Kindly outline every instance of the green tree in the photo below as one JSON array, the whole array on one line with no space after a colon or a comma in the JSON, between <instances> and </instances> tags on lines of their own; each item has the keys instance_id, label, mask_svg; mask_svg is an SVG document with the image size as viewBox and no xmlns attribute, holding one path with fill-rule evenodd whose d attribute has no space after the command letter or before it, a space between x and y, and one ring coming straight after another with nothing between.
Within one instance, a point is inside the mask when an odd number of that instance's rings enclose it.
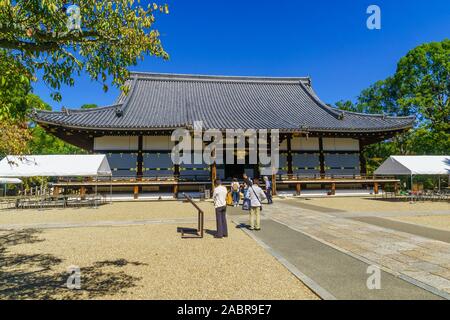
<instances>
[{"instance_id":1,"label":"green tree","mask_svg":"<svg viewBox=\"0 0 450 320\"><path fill-rule=\"evenodd\" d=\"M47 133L44 129L39 126L34 126L36 127L29 129L31 130L32 138L30 139L28 147L31 154L82 154L87 152L75 146L71 145L56 137L52 135Z\"/></svg>"},{"instance_id":2,"label":"green tree","mask_svg":"<svg viewBox=\"0 0 450 320\"><path fill-rule=\"evenodd\" d=\"M31 82L37 81L36 74L40 74L43 82L53 90L52 97L57 101L61 100L60 89L62 85L75 85L74 77L85 71L93 80L102 82L105 92L108 88L108 79L112 78L112 84L118 87L126 93L128 89L124 84L129 75L127 67L136 63L147 55L151 55L168 59L168 54L164 51L159 38L159 32L153 28L156 12L168 13L168 7L154 4L143 7L132 0L111 1L101 0L75 0L71 2L79 8L79 22L69 23L74 17L73 12L67 5L65 0L51 0L39 1L19 0L15 1L0 0L0 155L25 153L32 135L27 127L27 115L32 108L42 108L44 105L36 105L37 100L31 95Z\"/></svg>"},{"instance_id":3,"label":"green tree","mask_svg":"<svg viewBox=\"0 0 450 320\"><path fill-rule=\"evenodd\" d=\"M398 135L391 139L365 148L365 153L369 173L375 169L389 156L395 154L447 154L450 150L450 104L449 100L450 90L450 40L446 39L444 41L424 44L410 51L398 63L396 73L384 80L377 82L361 92L354 103L350 101L340 101L336 103L337 107L344 110L367 113L383 113L396 116L416 115L417 120L416 127L406 133Z\"/></svg>"},{"instance_id":4,"label":"green tree","mask_svg":"<svg viewBox=\"0 0 450 320\"><path fill-rule=\"evenodd\" d=\"M96 104L83 104L81 107L81 109L89 109L96 108L99 106Z\"/></svg>"},{"instance_id":5,"label":"green tree","mask_svg":"<svg viewBox=\"0 0 450 320\"><path fill-rule=\"evenodd\" d=\"M450 39L446 39L441 42L426 43L408 52L406 56L402 58L398 64L396 73L394 77L395 81L399 88L399 97L398 102L404 110L408 110L412 113L417 114L418 120L428 125L430 129L436 132L441 131L450 133Z\"/></svg>"},{"instance_id":6,"label":"green tree","mask_svg":"<svg viewBox=\"0 0 450 320\"><path fill-rule=\"evenodd\" d=\"M131 0L110 1L106 0L73 0L76 10L69 10L65 0L32 1L26 0L0 0L0 47L7 49L15 61L24 66L32 75L39 71L43 72L42 79L50 88L56 90L51 94L55 100L60 100L61 96L59 91L62 84L74 86L74 75L80 75L82 71L87 72L93 80L101 81L106 92L108 75L112 76L112 83L126 91L124 84L129 75L128 67L148 55L169 58L160 42L159 33L153 26L155 19L155 12L168 12L168 7L150 4L144 7Z\"/></svg>"}]
</instances>

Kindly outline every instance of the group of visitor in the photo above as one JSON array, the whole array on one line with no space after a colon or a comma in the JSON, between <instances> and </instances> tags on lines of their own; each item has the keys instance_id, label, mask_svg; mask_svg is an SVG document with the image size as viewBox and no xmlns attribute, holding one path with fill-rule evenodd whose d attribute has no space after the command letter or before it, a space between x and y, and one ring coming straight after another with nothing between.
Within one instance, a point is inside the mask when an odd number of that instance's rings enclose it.
<instances>
[{"instance_id":1,"label":"group of visitor","mask_svg":"<svg viewBox=\"0 0 450 320\"><path fill-rule=\"evenodd\" d=\"M257 231L261 230L261 213L263 201L267 200L267 204L272 204L272 187L271 182L266 175L263 179L264 183L264 191L260 186L260 182L258 178L252 179L245 174L243 174L243 183L239 183L238 179L234 178L230 186L231 199L233 207L238 207L240 203L241 198L243 198L242 209L249 211L249 229ZM222 183L218 178L215 182L215 187L213 195L216 217L217 227L216 238L228 237L228 232L226 219L227 197L230 195L226 187Z\"/></svg>"}]
</instances>

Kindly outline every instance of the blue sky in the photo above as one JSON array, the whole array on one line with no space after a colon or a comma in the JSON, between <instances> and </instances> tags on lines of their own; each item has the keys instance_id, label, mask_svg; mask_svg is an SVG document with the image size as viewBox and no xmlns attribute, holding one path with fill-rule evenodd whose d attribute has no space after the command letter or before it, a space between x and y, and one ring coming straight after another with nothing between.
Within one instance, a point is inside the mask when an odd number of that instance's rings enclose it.
<instances>
[{"instance_id":1,"label":"blue sky","mask_svg":"<svg viewBox=\"0 0 450 320\"><path fill-rule=\"evenodd\" d=\"M158 15L155 27L159 29L164 47L170 55L170 61L165 61L150 56L129 70L157 72L228 75L301 76L311 76L317 93L326 103L334 103L340 100L354 99L363 88L394 73L397 61L411 49L424 42L439 41L450 37L450 0L415 1L411 0L355 0L275 1L199 0L195 1L177 0L168 0L170 15ZM35 92L56 109L63 107L77 108L84 103L95 103L99 105L108 105L116 99L119 90L112 88L105 94L100 85L91 81L87 75L76 79L75 87L62 88L63 99L61 103L56 103L49 98L50 91L38 81L35 86ZM366 26L366 8L374 3L381 8L382 30L369 30Z\"/></svg>"}]
</instances>

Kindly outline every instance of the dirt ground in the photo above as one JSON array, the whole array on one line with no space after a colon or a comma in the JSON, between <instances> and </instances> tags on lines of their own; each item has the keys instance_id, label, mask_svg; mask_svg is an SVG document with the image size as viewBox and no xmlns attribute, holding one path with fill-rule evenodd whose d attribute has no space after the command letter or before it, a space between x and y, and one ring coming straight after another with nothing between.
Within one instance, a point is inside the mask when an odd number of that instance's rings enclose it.
<instances>
[{"instance_id":1,"label":"dirt ground","mask_svg":"<svg viewBox=\"0 0 450 320\"><path fill-rule=\"evenodd\" d=\"M229 238L214 239L212 229L216 228L213 221L206 221L207 232L204 239L182 239L176 227L193 227L188 222L173 222L135 226L116 226L10 230L0 230L0 299L318 299L311 291L253 240L229 222ZM194 217L196 213L190 204L177 202L147 202L143 203L118 203L95 209L78 209L4 212L0 213L0 224L19 223L27 224L41 222L88 221ZM65 284L69 276L66 269L71 266L79 266L81 274L81 290L69 290ZM201 203L208 217L212 217L213 209L210 203Z\"/></svg>"},{"instance_id":2,"label":"dirt ground","mask_svg":"<svg viewBox=\"0 0 450 320\"><path fill-rule=\"evenodd\" d=\"M61 222L68 223L73 223L103 221L122 221L137 220L162 219L195 218L197 213L193 206L179 201L152 201L150 202L119 202L111 204L102 205L97 208L58 208L38 210L39 209L30 209L18 210L14 209L0 210L0 225L5 224L20 224L27 225L49 223L57 223ZM205 218L215 218L211 209L211 203L207 202L198 202L198 205L205 210Z\"/></svg>"}]
</instances>

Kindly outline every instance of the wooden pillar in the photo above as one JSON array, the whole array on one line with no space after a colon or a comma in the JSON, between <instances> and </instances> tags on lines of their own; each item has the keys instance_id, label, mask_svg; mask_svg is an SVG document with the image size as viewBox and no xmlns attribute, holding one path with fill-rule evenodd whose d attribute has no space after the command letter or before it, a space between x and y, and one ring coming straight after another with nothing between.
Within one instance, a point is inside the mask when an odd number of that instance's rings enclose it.
<instances>
[{"instance_id":1,"label":"wooden pillar","mask_svg":"<svg viewBox=\"0 0 450 320\"><path fill-rule=\"evenodd\" d=\"M138 147L137 166L137 180L140 181L142 180L143 172L143 137L144 136L140 135L138 137Z\"/></svg>"},{"instance_id":2,"label":"wooden pillar","mask_svg":"<svg viewBox=\"0 0 450 320\"><path fill-rule=\"evenodd\" d=\"M301 195L301 185L302 184L298 183L296 185L296 193L298 196Z\"/></svg>"},{"instance_id":3,"label":"wooden pillar","mask_svg":"<svg viewBox=\"0 0 450 320\"><path fill-rule=\"evenodd\" d=\"M363 140L359 140L359 152L360 170L360 175L362 176L366 176L367 174L367 170L366 159L364 155L364 145L362 141Z\"/></svg>"},{"instance_id":4,"label":"wooden pillar","mask_svg":"<svg viewBox=\"0 0 450 320\"><path fill-rule=\"evenodd\" d=\"M86 190L85 186L81 186L80 189L80 197L83 201L85 199L86 191Z\"/></svg>"},{"instance_id":5,"label":"wooden pillar","mask_svg":"<svg viewBox=\"0 0 450 320\"><path fill-rule=\"evenodd\" d=\"M173 189L174 198L178 198L178 192L179 188L178 185L180 173L179 169L179 165L174 165L174 173L175 183Z\"/></svg>"},{"instance_id":6,"label":"wooden pillar","mask_svg":"<svg viewBox=\"0 0 450 320\"><path fill-rule=\"evenodd\" d=\"M58 196L60 192L59 186L55 186L53 190L53 196Z\"/></svg>"},{"instance_id":7,"label":"wooden pillar","mask_svg":"<svg viewBox=\"0 0 450 320\"><path fill-rule=\"evenodd\" d=\"M293 163L292 152L292 134L291 134L287 136L287 168L288 178L291 179L292 179L293 175L293 168L292 161Z\"/></svg>"},{"instance_id":8,"label":"wooden pillar","mask_svg":"<svg viewBox=\"0 0 450 320\"><path fill-rule=\"evenodd\" d=\"M134 199L138 199L139 195L139 186L137 185L135 185L133 191L134 195Z\"/></svg>"},{"instance_id":9,"label":"wooden pillar","mask_svg":"<svg viewBox=\"0 0 450 320\"><path fill-rule=\"evenodd\" d=\"M321 178L325 178L325 160L323 148L323 138L321 137L319 137L319 154L320 170L320 174Z\"/></svg>"},{"instance_id":10,"label":"wooden pillar","mask_svg":"<svg viewBox=\"0 0 450 320\"><path fill-rule=\"evenodd\" d=\"M375 195L379 194L379 185L376 181L374 184L374 194L377 194Z\"/></svg>"},{"instance_id":11,"label":"wooden pillar","mask_svg":"<svg viewBox=\"0 0 450 320\"><path fill-rule=\"evenodd\" d=\"M335 195L336 193L336 185L337 184L333 183L331 185L331 195Z\"/></svg>"},{"instance_id":12,"label":"wooden pillar","mask_svg":"<svg viewBox=\"0 0 450 320\"><path fill-rule=\"evenodd\" d=\"M399 182L394 182L394 191L395 195L398 195L399 188L398 183Z\"/></svg>"},{"instance_id":13,"label":"wooden pillar","mask_svg":"<svg viewBox=\"0 0 450 320\"><path fill-rule=\"evenodd\" d=\"M277 191L276 176L275 174L272 174L272 195L277 195Z\"/></svg>"}]
</instances>

